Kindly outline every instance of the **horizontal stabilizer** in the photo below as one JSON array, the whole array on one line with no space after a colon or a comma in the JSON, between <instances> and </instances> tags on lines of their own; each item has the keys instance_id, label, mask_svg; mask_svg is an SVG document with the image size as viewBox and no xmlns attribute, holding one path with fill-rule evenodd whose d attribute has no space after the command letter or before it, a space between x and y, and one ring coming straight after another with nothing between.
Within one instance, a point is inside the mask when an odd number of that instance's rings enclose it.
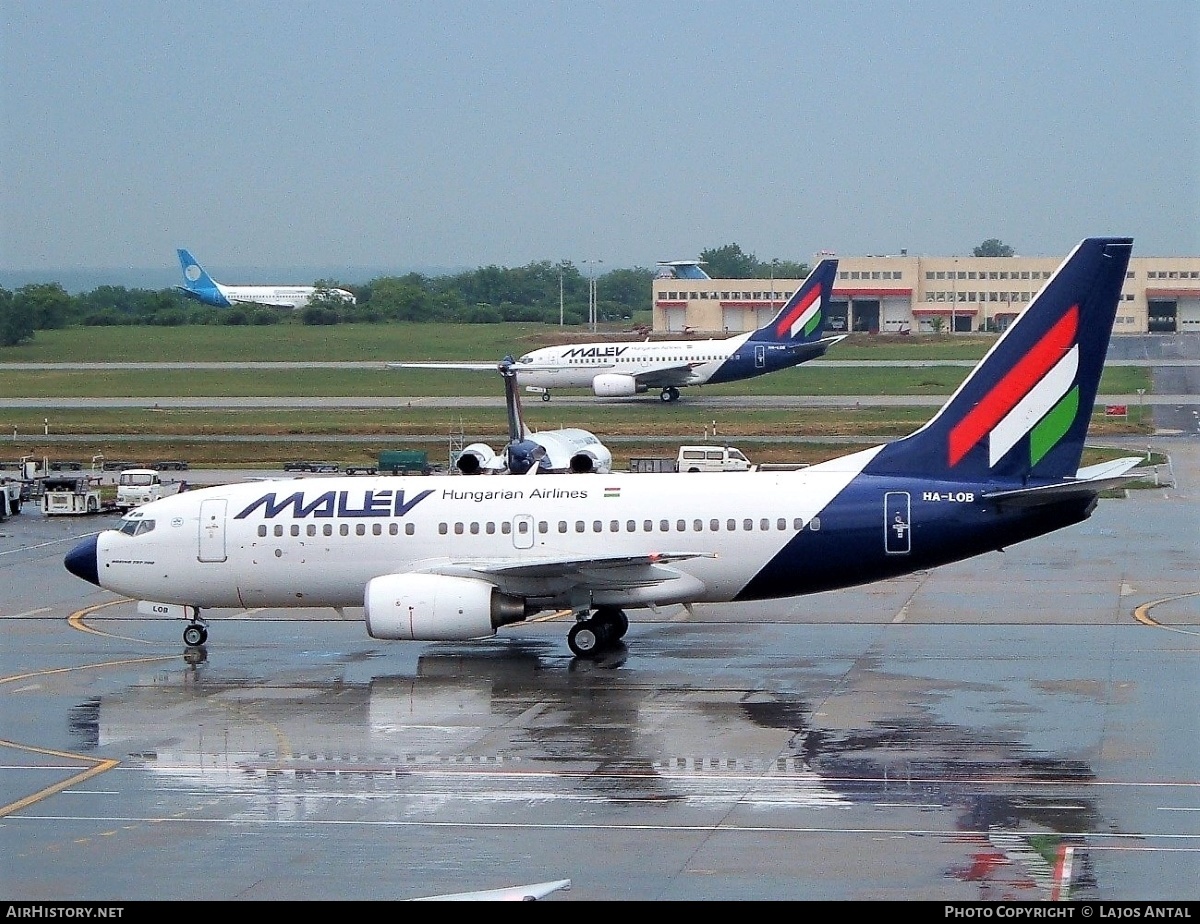
<instances>
[{"instance_id":1,"label":"horizontal stabilizer","mask_svg":"<svg viewBox=\"0 0 1200 924\"><path fill-rule=\"evenodd\" d=\"M831 347L845 339L849 335L838 335L807 343L798 343L791 345L789 349L792 355L803 358L805 360L823 356Z\"/></svg>"},{"instance_id":2,"label":"horizontal stabilizer","mask_svg":"<svg viewBox=\"0 0 1200 924\"><path fill-rule=\"evenodd\" d=\"M1146 459L1142 457L1123 457L1118 459L1082 468L1078 470L1075 477L1080 480L1090 480L1100 478L1107 478L1125 475Z\"/></svg>"},{"instance_id":3,"label":"horizontal stabilizer","mask_svg":"<svg viewBox=\"0 0 1200 924\"><path fill-rule=\"evenodd\" d=\"M1010 507L1033 507L1057 503L1078 498L1093 497L1106 490L1115 489L1144 476L1144 472L1134 470L1135 466L1144 461L1141 457L1126 457L1079 469L1075 478L1060 483L1000 491L986 492L984 498Z\"/></svg>"}]
</instances>

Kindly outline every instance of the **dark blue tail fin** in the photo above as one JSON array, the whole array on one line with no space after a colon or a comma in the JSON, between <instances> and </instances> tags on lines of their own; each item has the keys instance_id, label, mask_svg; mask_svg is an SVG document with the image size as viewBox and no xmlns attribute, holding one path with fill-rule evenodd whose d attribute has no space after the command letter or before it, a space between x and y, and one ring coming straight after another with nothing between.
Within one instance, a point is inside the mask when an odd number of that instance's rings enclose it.
<instances>
[{"instance_id":1,"label":"dark blue tail fin","mask_svg":"<svg viewBox=\"0 0 1200 924\"><path fill-rule=\"evenodd\" d=\"M837 259L826 258L818 264L770 323L757 330L750 336L749 341L797 344L819 341L823 335L838 264Z\"/></svg>"},{"instance_id":2,"label":"dark blue tail fin","mask_svg":"<svg viewBox=\"0 0 1200 924\"><path fill-rule=\"evenodd\" d=\"M866 473L922 476L952 480L991 481L1051 481L1076 476L1133 244L1129 238L1090 238L1082 241L932 420L914 434L885 446L864 468Z\"/></svg>"}]
</instances>

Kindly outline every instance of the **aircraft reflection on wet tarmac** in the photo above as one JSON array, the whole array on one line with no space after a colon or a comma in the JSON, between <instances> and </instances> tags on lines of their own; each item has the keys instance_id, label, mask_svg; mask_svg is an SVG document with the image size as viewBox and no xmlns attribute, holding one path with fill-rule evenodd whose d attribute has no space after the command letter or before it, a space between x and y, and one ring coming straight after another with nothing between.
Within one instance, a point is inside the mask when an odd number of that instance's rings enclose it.
<instances>
[{"instance_id":1,"label":"aircraft reflection on wet tarmac","mask_svg":"<svg viewBox=\"0 0 1200 924\"><path fill-rule=\"evenodd\" d=\"M988 682L941 681L888 671L883 660L860 659L854 670L869 678L869 694L844 715L832 692L848 664L834 658L782 662L770 657L751 669L762 677L754 692L666 669L670 645L656 655L653 686L623 669L624 651L564 671L557 637L423 649L410 673L378 674L372 650L309 651L307 665L273 677L245 676L211 661L161 671L144 683L82 703L70 715L74 746L82 751L130 749L125 765L145 768L164 788L242 801L236 817L314 820L343 801L369 805L373 821L445 818L461 811L503 819L531 804L560 804L567 815L586 815L590 805L678 807L725 812L732 803L757 815L761 825L787 824L781 812L888 805L942 813L962 861L942 870L943 876L979 884L979 898L1086 898L1097 884L1083 837L1105 823L1087 789L1096 776L1086 762L1031 751L1019 724L982 713L1027 710L1006 685L1004 705L995 706ZM956 708L974 713L969 727L941 718ZM711 665L723 664L718 638L703 653ZM673 656L694 660L696 651L680 647Z\"/></svg>"}]
</instances>

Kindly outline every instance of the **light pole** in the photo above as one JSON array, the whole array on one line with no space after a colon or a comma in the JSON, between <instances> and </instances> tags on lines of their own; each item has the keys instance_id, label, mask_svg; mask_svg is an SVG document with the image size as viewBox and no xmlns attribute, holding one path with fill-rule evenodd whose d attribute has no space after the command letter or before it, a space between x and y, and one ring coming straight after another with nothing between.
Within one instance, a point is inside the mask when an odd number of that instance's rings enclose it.
<instances>
[{"instance_id":1,"label":"light pole","mask_svg":"<svg viewBox=\"0 0 1200 924\"><path fill-rule=\"evenodd\" d=\"M603 260L595 259L581 261L585 264L589 265L589 318L591 329L595 333L597 324L597 291L594 265L603 264Z\"/></svg>"},{"instance_id":2,"label":"light pole","mask_svg":"<svg viewBox=\"0 0 1200 924\"><path fill-rule=\"evenodd\" d=\"M567 260L560 260L559 266L560 290L560 317L559 324L561 328L564 324L564 271Z\"/></svg>"}]
</instances>

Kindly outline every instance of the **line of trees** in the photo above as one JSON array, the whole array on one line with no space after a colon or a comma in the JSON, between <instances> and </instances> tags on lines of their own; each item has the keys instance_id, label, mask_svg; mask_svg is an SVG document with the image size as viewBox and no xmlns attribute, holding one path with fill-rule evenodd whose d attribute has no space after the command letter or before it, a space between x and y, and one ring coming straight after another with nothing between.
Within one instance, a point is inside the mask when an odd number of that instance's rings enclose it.
<instances>
[{"instance_id":1,"label":"line of trees","mask_svg":"<svg viewBox=\"0 0 1200 924\"><path fill-rule=\"evenodd\" d=\"M0 287L0 346L29 342L36 331L74 326L226 324L235 325L290 323L314 324L412 322L495 323L510 321L534 321L558 324L561 315L565 325L587 324L589 279L572 264L543 261L516 268L489 266L457 274L433 277L415 273L394 277L380 277L360 286L332 280L317 280L315 296L300 311L245 305L219 309L191 300L175 289L149 290L107 285L73 296L57 283L31 283L12 291ZM649 310L652 269L617 269L597 277L597 316L599 321L618 321ZM357 304L346 304L333 289L351 290Z\"/></svg>"},{"instance_id":2,"label":"line of trees","mask_svg":"<svg viewBox=\"0 0 1200 924\"><path fill-rule=\"evenodd\" d=\"M31 341L36 331L74 326L154 325L172 326L195 324L261 325L285 322L315 325L402 322L497 323L508 321L559 322L575 326L588 322L588 279L573 263L542 261L515 268L492 266L445 276L428 276L417 273L376 278L362 286L318 279L314 297L299 311L251 306L213 308L188 299L175 289L151 290L106 286L72 296L58 283L35 283L10 291L0 286L0 347ZM612 270L597 277L597 319L604 322L632 319L637 312L649 312L653 269L638 268ZM733 243L701 251L700 259L711 278L763 278L802 279L810 272L806 263L777 259L762 261ZM997 239L989 239L974 251L977 256L1012 256L1013 249ZM357 304L348 305L332 290L341 288L354 292Z\"/></svg>"}]
</instances>

